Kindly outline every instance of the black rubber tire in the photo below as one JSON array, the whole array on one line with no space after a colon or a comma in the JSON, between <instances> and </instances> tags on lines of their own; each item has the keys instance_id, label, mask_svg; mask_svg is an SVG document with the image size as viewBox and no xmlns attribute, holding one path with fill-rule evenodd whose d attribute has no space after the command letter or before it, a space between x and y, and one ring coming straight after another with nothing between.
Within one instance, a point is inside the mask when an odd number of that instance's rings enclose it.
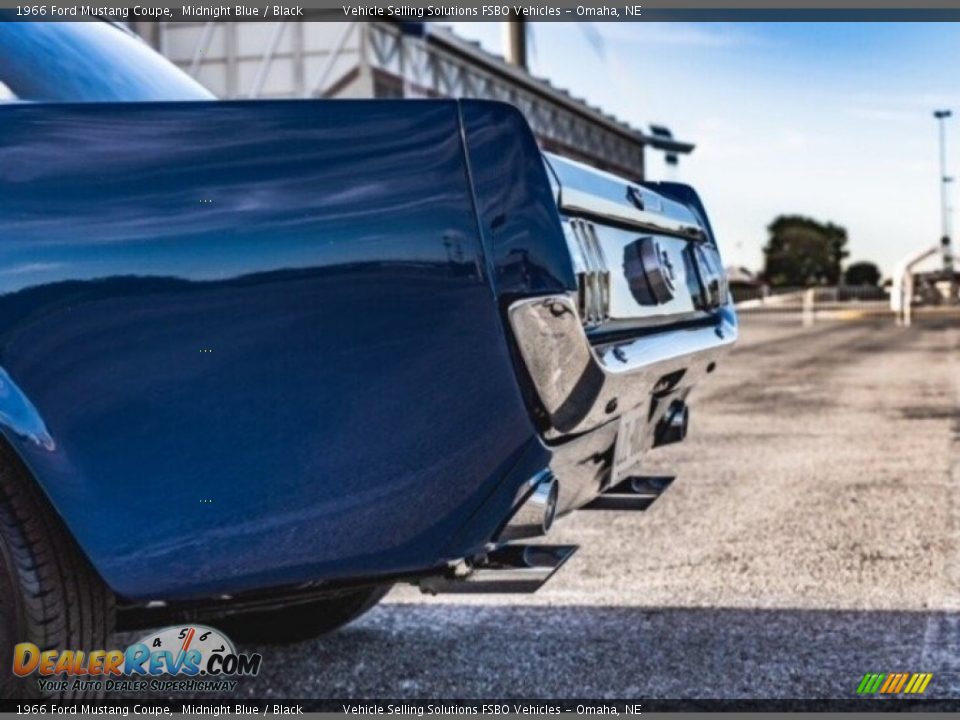
<instances>
[{"instance_id":1,"label":"black rubber tire","mask_svg":"<svg viewBox=\"0 0 960 720\"><path fill-rule=\"evenodd\" d=\"M393 585L386 584L309 602L269 611L253 611L211 620L215 627L223 631L232 639L243 643L286 644L312 639L336 630L346 625L372 609L389 591Z\"/></svg>"},{"instance_id":2,"label":"black rubber tire","mask_svg":"<svg viewBox=\"0 0 960 720\"><path fill-rule=\"evenodd\" d=\"M79 693L70 691L41 695L34 674L25 679L17 678L12 671L13 649L17 643L30 642L43 649L105 650L115 622L114 597L85 558L53 509L15 453L0 440L0 699L52 698L61 699L91 698L103 693Z\"/></svg>"}]
</instances>

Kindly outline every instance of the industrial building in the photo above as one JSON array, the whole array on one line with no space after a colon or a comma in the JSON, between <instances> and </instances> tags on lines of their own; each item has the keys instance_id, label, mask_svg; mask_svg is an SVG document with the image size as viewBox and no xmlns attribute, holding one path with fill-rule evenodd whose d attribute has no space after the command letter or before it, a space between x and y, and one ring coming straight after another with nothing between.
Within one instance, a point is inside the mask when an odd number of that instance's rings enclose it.
<instances>
[{"instance_id":1,"label":"industrial building","mask_svg":"<svg viewBox=\"0 0 960 720\"><path fill-rule=\"evenodd\" d=\"M662 125L640 130L527 73L523 63L510 63L440 26L386 21L328 21L306 22L221 22L131 23L133 31L221 98L291 98L295 97L376 98L470 97L510 102L521 109L545 149L639 181L644 179L646 147L665 152L672 165L679 155L693 151L692 143L677 141Z\"/></svg>"}]
</instances>

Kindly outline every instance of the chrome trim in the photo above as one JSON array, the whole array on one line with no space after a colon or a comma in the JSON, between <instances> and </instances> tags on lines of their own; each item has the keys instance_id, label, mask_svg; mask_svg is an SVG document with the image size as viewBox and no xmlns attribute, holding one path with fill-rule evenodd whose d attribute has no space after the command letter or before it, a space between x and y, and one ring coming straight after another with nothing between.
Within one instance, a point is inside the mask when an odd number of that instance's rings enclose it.
<instances>
[{"instance_id":1,"label":"chrome trim","mask_svg":"<svg viewBox=\"0 0 960 720\"><path fill-rule=\"evenodd\" d=\"M693 240L703 240L706 236L704 230L698 225L671 219L661 214L639 209L624 202L619 202L570 187L561 187L559 195L559 206L564 212L585 214L630 225L648 231L679 236Z\"/></svg>"},{"instance_id":2,"label":"chrome trim","mask_svg":"<svg viewBox=\"0 0 960 720\"><path fill-rule=\"evenodd\" d=\"M579 290L578 303L581 316L588 325L598 325L610 318L610 270L593 223L575 218L570 218L567 236L568 244L577 274Z\"/></svg>"},{"instance_id":3,"label":"chrome trim","mask_svg":"<svg viewBox=\"0 0 960 720\"><path fill-rule=\"evenodd\" d=\"M612 461L619 429L619 421L614 420L590 432L554 444L551 448L553 454L548 466L560 484L557 515L561 517L589 502L609 485L612 471Z\"/></svg>"},{"instance_id":4,"label":"chrome trim","mask_svg":"<svg viewBox=\"0 0 960 720\"><path fill-rule=\"evenodd\" d=\"M584 507L584 509L594 510L645 511L671 486L675 478L674 476L633 476L627 478L616 485L607 489Z\"/></svg>"},{"instance_id":5,"label":"chrome trim","mask_svg":"<svg viewBox=\"0 0 960 720\"><path fill-rule=\"evenodd\" d=\"M517 301L509 307L508 316L519 349L549 424L543 435L548 441L589 431L650 400L658 382L668 373L683 370L692 376L706 372L705 368L733 344L738 334L735 312L729 307L722 308L717 324L666 330L633 339L592 346L585 332L574 302L568 296L558 295Z\"/></svg>"},{"instance_id":6,"label":"chrome trim","mask_svg":"<svg viewBox=\"0 0 960 720\"><path fill-rule=\"evenodd\" d=\"M646 237L639 240L639 249L641 268L649 286L653 300L658 304L666 303L673 299L675 292L675 287L673 279L673 270L669 260L669 256L662 250L657 239L653 237Z\"/></svg>"},{"instance_id":7,"label":"chrome trim","mask_svg":"<svg viewBox=\"0 0 960 720\"><path fill-rule=\"evenodd\" d=\"M672 406L665 417L658 424L654 447L658 447L683 441L687 434L689 426L689 408L684 402L676 402Z\"/></svg>"},{"instance_id":8,"label":"chrome trim","mask_svg":"<svg viewBox=\"0 0 960 720\"><path fill-rule=\"evenodd\" d=\"M598 289L598 299L600 307L599 315L602 322L609 319L611 298L610 293L611 276L608 264L594 224L587 221L583 226L590 245L595 252L599 265L602 269L597 275Z\"/></svg>"},{"instance_id":9,"label":"chrome trim","mask_svg":"<svg viewBox=\"0 0 960 720\"><path fill-rule=\"evenodd\" d=\"M692 250L710 248L706 245L671 236L640 234L636 230L597 224L577 218L563 217L563 225L577 274L578 288L585 289L578 298L578 311L591 330L599 326L612 328L626 324L637 326L677 322L682 316L693 317L697 311L693 289L697 287L698 279L689 258ZM587 278L585 264L580 257L586 249L580 250L588 240L593 242L604 263L604 273L599 275L603 320L598 322L596 312L587 301L593 292Z\"/></svg>"},{"instance_id":10,"label":"chrome trim","mask_svg":"<svg viewBox=\"0 0 960 720\"><path fill-rule=\"evenodd\" d=\"M704 246L698 246L694 248L694 262L701 290L699 301L701 307L709 309L718 307L725 304L729 301L729 290L728 281L719 254L715 248L708 248Z\"/></svg>"},{"instance_id":11,"label":"chrome trim","mask_svg":"<svg viewBox=\"0 0 960 720\"><path fill-rule=\"evenodd\" d=\"M539 545L507 544L489 551L485 557L467 561L441 575L425 577L417 582L422 592L429 594L452 593L533 593L549 580L578 549L576 545Z\"/></svg>"},{"instance_id":12,"label":"chrome trim","mask_svg":"<svg viewBox=\"0 0 960 720\"><path fill-rule=\"evenodd\" d=\"M559 493L559 484L549 468L538 473L526 483L520 494L520 502L507 524L496 538L497 542L531 538L545 536L550 530L556 515Z\"/></svg>"}]
</instances>

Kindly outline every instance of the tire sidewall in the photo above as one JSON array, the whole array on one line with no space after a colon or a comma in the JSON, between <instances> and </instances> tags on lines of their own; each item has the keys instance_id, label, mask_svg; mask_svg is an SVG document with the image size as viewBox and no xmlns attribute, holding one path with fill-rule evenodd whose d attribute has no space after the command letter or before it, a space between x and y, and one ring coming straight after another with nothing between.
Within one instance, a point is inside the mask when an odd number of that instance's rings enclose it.
<instances>
[{"instance_id":1,"label":"tire sidewall","mask_svg":"<svg viewBox=\"0 0 960 720\"><path fill-rule=\"evenodd\" d=\"M29 640L24 606L20 588L20 581L11 551L13 540L9 535L9 529L12 525L2 506L0 506L0 669L0 698L20 698L29 696L36 692L35 684L15 678L12 671L14 647L18 644Z\"/></svg>"}]
</instances>

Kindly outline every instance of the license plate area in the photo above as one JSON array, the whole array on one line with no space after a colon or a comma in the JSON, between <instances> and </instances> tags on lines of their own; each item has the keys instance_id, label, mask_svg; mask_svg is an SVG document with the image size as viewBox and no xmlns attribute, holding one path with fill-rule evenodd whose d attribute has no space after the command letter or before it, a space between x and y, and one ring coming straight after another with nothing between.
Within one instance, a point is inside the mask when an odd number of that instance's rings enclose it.
<instances>
[{"instance_id":1,"label":"license plate area","mask_svg":"<svg viewBox=\"0 0 960 720\"><path fill-rule=\"evenodd\" d=\"M621 416L620 423L615 443L614 460L611 472L611 486L615 485L632 475L636 474L637 467L649 446L649 429L647 408L641 405Z\"/></svg>"}]
</instances>

